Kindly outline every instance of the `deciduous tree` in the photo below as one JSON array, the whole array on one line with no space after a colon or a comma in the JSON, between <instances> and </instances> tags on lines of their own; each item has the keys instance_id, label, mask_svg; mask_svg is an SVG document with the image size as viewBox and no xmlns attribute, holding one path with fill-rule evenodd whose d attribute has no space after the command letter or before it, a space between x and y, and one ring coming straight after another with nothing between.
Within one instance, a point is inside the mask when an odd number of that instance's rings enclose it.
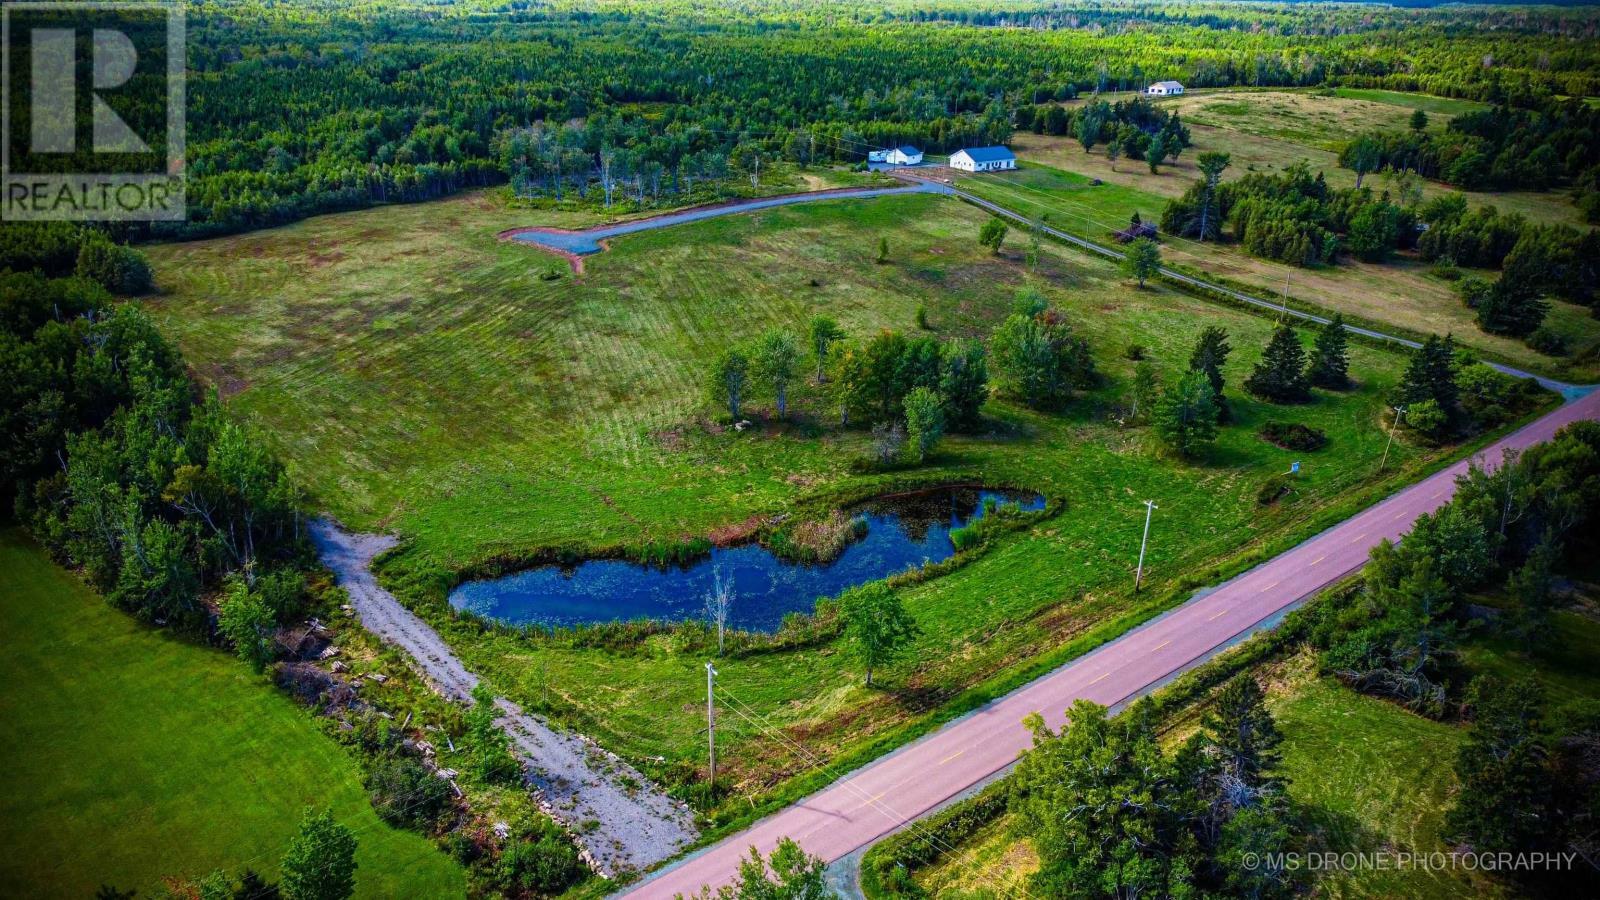
<instances>
[{"instance_id":1,"label":"deciduous tree","mask_svg":"<svg viewBox=\"0 0 1600 900\"><path fill-rule=\"evenodd\" d=\"M356 838L350 829L336 822L330 811L313 812L308 810L302 821L299 832L290 844L281 866L281 892L286 900L344 900L354 894Z\"/></svg>"},{"instance_id":2,"label":"deciduous tree","mask_svg":"<svg viewBox=\"0 0 1600 900\"><path fill-rule=\"evenodd\" d=\"M852 653L865 669L865 685L871 687L875 670L906 651L920 630L906 611L898 595L883 582L874 582L848 591L839 598L839 610L844 626L844 640Z\"/></svg>"}]
</instances>

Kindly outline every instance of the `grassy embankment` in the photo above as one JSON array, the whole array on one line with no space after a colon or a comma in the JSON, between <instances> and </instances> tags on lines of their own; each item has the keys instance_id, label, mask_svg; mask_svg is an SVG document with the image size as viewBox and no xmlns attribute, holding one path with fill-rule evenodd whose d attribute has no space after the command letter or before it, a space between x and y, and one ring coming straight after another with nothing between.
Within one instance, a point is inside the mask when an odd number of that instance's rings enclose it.
<instances>
[{"instance_id":1,"label":"grassy embankment","mask_svg":"<svg viewBox=\"0 0 1600 900\"><path fill-rule=\"evenodd\" d=\"M1156 222L1167 203L1200 177L1194 165L1200 151L1223 150L1234 158L1225 180L1251 172L1274 172L1303 159L1336 186L1352 186L1355 173L1337 167L1337 147L1351 135L1376 127L1403 129L1411 107L1395 105L1408 95L1382 91L1388 101L1264 91L1201 93L1162 103L1180 110L1195 142L1177 162L1152 175L1144 161L1120 159L1113 168L1100 146L1086 154L1074 138L1019 133L1014 140L1023 167L1018 172L960 179L960 186L1025 214L1046 217L1056 227L1098 239L1125 225L1133 213ZM1346 259L1334 266L1305 269L1253 257L1238 247L1168 238L1163 249L1166 261L1271 298L1281 296L1287 282L1292 304L1341 313L1380 327L1400 328L1413 334L1454 333L1461 342L1523 368L1578 382L1600 379L1600 363L1591 351L1600 346L1600 324L1585 307L1556 301L1546 323L1568 338L1571 354L1559 360L1534 352L1520 340L1483 333L1452 287L1413 256L1402 255L1383 265ZM1580 224L1565 192L1488 194L1465 192L1470 202L1520 212L1535 222ZM1417 103L1435 117L1429 128L1443 128L1447 117L1429 106L1459 111L1473 105L1419 96ZM1426 196L1455 189L1432 182L1425 187ZM1387 185L1380 175L1367 179L1379 191Z\"/></svg>"},{"instance_id":2,"label":"grassy embankment","mask_svg":"<svg viewBox=\"0 0 1600 900\"><path fill-rule=\"evenodd\" d=\"M0 629L8 649L0 660L0 719L0 845L0 879L17 897L87 897L103 882L153 895L166 877L198 877L215 868L253 868L273 878L306 805L327 806L358 836L357 896L461 896L465 888L463 871L424 837L385 826L369 805L355 760L317 729L309 713L225 652L195 646L138 625L58 567L16 527L0 528Z\"/></svg>"},{"instance_id":3,"label":"grassy embankment","mask_svg":"<svg viewBox=\"0 0 1600 900\"><path fill-rule=\"evenodd\" d=\"M992 402L989 434L950 439L919 477L1009 484L1037 489L1066 504L1066 513L1003 541L971 565L903 592L925 634L882 692L862 690L858 668L832 645L721 662L721 686L810 753L835 762L878 752L934 720L1107 638L1197 585L1301 538L1415 477L1448 454L1401 445L1380 480L1383 398L1404 364L1400 356L1360 346L1354 350L1355 391L1280 409L1235 394L1236 420L1204 461L1181 464L1158 454L1146 429L1122 429L1109 420L1132 375L1124 347L1143 344L1166 379L1175 379L1200 328L1219 323L1234 335L1229 383L1240 384L1265 342L1271 321L1161 288L1137 292L1107 263L1046 245L1038 275L1027 274L1015 239L1002 257L989 256L974 240L983 215L956 200L922 196L788 207L627 237L588 261L585 277L541 280L547 257L493 236L513 224L585 225L579 216L532 218L477 194L437 204L324 217L271 232L154 249L164 294L148 303L201 371L222 386L234 411L260 422L324 506L354 528L397 530L407 547L384 565L387 582L437 623L471 666L531 706L549 694L549 711L637 761L661 754L681 773L703 761L701 657L665 635L617 652L483 632L442 612L452 573L484 559L558 546L601 549L680 539L833 495L867 492L882 479L851 474L848 461L866 451L866 435L823 427L833 416L809 386L792 391L799 424L734 432L705 421L701 373L720 348L774 326L799 329L814 312L834 315L857 340L888 326L912 333L919 305L940 336L985 335L1007 311L1015 288L1030 278L1088 334L1108 383L1055 416ZM734 794L760 797L809 767L804 758L731 712L719 728ZM1253 434L1267 418L1304 422L1329 432L1330 448L1309 456L1275 449ZM1162 503L1151 544L1150 589L1137 604L1128 592L1146 496ZM1304 474L1291 501L1265 510L1255 504L1256 486L1304 456ZM890 262L874 264L880 234L890 238Z\"/></svg>"}]
</instances>

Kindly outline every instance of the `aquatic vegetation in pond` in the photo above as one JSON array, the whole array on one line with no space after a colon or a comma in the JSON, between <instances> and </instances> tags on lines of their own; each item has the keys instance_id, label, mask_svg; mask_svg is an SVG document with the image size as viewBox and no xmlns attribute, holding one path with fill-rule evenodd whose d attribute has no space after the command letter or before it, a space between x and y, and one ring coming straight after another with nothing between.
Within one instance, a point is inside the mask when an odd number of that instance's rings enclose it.
<instances>
[{"instance_id":1,"label":"aquatic vegetation in pond","mask_svg":"<svg viewBox=\"0 0 1600 900\"><path fill-rule=\"evenodd\" d=\"M736 595L728 621L729 628L773 632L788 612L810 612L816 599L917 566L946 559L956 552L950 533L984 519L986 506L997 519L1012 511L1044 509L1043 496L964 488L956 488L876 499L847 511L842 523L864 522L865 533L843 547L831 561L820 563L795 562L757 544L714 549L689 564L663 567L622 560L589 560L572 567L543 566L503 577L466 582L451 592L450 602L456 608L512 624L559 626L642 618L677 621L704 617L704 598L713 588L715 570L730 578ZM849 524L851 538L861 526Z\"/></svg>"}]
</instances>

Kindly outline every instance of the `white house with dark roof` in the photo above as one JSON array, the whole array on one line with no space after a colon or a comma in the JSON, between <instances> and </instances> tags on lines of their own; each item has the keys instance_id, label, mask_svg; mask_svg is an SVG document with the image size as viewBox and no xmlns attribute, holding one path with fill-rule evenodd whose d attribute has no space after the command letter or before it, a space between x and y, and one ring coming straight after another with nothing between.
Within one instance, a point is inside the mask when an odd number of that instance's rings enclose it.
<instances>
[{"instance_id":1,"label":"white house with dark roof","mask_svg":"<svg viewBox=\"0 0 1600 900\"><path fill-rule=\"evenodd\" d=\"M1147 96L1176 96L1184 94L1185 90L1181 83L1169 80L1157 82L1150 85L1145 92Z\"/></svg>"},{"instance_id":2,"label":"white house with dark roof","mask_svg":"<svg viewBox=\"0 0 1600 900\"><path fill-rule=\"evenodd\" d=\"M969 172L983 172L1009 170L1015 170L1017 161L1014 153L1004 146L992 146L988 147L960 149L949 157L949 166L954 169Z\"/></svg>"},{"instance_id":3,"label":"white house with dark roof","mask_svg":"<svg viewBox=\"0 0 1600 900\"><path fill-rule=\"evenodd\" d=\"M888 153L885 161L891 165L905 166L918 165L923 161L923 153L920 149L907 145L892 148Z\"/></svg>"}]
</instances>

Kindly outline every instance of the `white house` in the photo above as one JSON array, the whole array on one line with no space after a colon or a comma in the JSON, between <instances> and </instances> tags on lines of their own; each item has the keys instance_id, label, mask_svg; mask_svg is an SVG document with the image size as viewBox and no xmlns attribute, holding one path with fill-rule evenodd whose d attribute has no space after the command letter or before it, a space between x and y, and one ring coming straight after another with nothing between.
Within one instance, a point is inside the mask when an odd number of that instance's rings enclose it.
<instances>
[{"instance_id":1,"label":"white house","mask_svg":"<svg viewBox=\"0 0 1600 900\"><path fill-rule=\"evenodd\" d=\"M1001 146L961 149L949 157L949 166L954 169L969 172L983 172L1016 169L1016 157L1008 148Z\"/></svg>"},{"instance_id":2,"label":"white house","mask_svg":"<svg viewBox=\"0 0 1600 900\"><path fill-rule=\"evenodd\" d=\"M1170 80L1157 82L1150 85L1145 92L1147 96L1175 96L1184 94L1184 87L1180 82Z\"/></svg>"},{"instance_id":3,"label":"white house","mask_svg":"<svg viewBox=\"0 0 1600 900\"><path fill-rule=\"evenodd\" d=\"M900 146L889 151L885 161L892 165L908 166L921 164L923 157L923 152L913 146Z\"/></svg>"}]
</instances>

